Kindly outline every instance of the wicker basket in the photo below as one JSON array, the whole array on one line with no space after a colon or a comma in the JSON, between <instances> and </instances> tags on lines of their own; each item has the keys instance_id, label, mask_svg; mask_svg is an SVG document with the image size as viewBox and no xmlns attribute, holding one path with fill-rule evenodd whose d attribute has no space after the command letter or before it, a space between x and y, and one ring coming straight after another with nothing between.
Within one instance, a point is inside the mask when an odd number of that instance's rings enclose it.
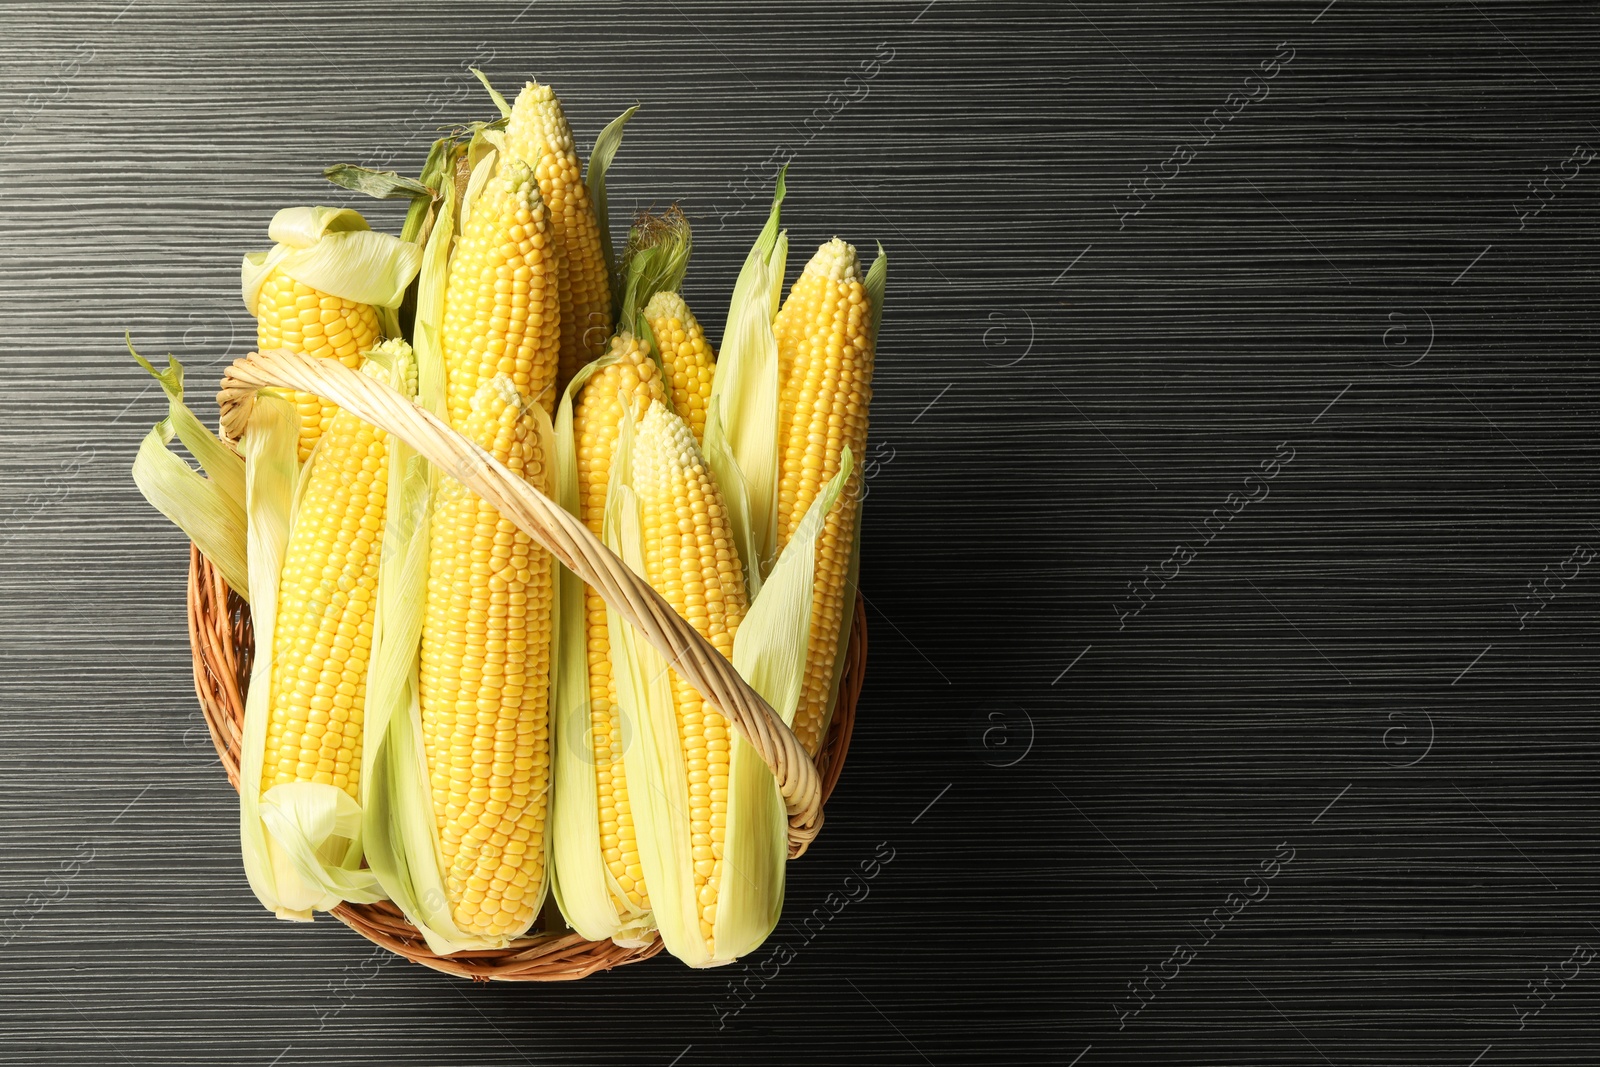
<instances>
[{"instance_id":1,"label":"wicker basket","mask_svg":"<svg viewBox=\"0 0 1600 1067\"><path fill-rule=\"evenodd\" d=\"M479 470L462 473L462 480L490 499L509 492L519 497L501 510L599 590L617 611L634 618L626 596L641 597L637 578L580 527L558 529L512 504L544 506L544 498L521 500L519 489L494 478L493 463L448 429L373 381L333 363L284 352L253 354L230 368L221 396L225 429L240 427L255 389L269 384L318 393L404 439L436 461L451 457L450 469L463 472L459 456L447 450L465 448ZM414 962L453 975L479 980L570 981L658 954L661 940L636 949L587 940L565 927L552 901L541 916L545 931L521 938L505 949L438 955L430 950L418 930L388 901L369 905L340 904L331 914L366 938ZM732 671L707 679L706 690L768 762L781 784L810 795L810 803L785 791L791 810L791 856L801 854L821 824L820 808L836 785L851 739L856 705L864 678L867 644L864 603L857 597L837 703L831 725L813 766L769 708ZM230 782L238 789L245 699L255 651L249 607L197 548L192 548L188 584L188 622L197 695L214 744ZM686 642L679 655L693 643L671 619L646 616L641 628L653 642L650 623L664 624L665 640Z\"/></svg>"}]
</instances>

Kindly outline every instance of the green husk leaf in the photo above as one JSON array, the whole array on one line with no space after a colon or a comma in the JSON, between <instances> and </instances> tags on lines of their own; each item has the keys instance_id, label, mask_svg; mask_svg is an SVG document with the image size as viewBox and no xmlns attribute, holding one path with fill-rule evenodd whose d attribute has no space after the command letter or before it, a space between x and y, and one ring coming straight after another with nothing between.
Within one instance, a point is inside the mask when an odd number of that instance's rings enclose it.
<instances>
[{"instance_id":1,"label":"green husk leaf","mask_svg":"<svg viewBox=\"0 0 1600 1067\"><path fill-rule=\"evenodd\" d=\"M384 759L382 745L394 720L403 716L415 695L416 661L427 575L431 472L426 460L392 434L389 440L390 473L386 505L386 516L364 719L365 736L370 740L363 750L363 801L371 817L375 788L368 782ZM380 841L387 844L386 834L369 832L367 846L369 862L378 870L375 855Z\"/></svg>"},{"instance_id":2,"label":"green husk leaf","mask_svg":"<svg viewBox=\"0 0 1600 1067\"><path fill-rule=\"evenodd\" d=\"M826 716L820 727L818 736L825 738L836 708L854 620L859 579L861 556L862 524L864 512L864 499L858 493L855 506L856 511L851 550L844 588L844 601L830 685Z\"/></svg>"},{"instance_id":3,"label":"green husk leaf","mask_svg":"<svg viewBox=\"0 0 1600 1067\"><path fill-rule=\"evenodd\" d=\"M728 962L759 948L776 925L782 912L787 854L787 824L784 807L773 775L754 747L737 735L731 745L728 813L724 852L724 873L713 935L716 952L707 965ZM786 722L792 724L803 686L809 637L816 539L828 513L839 502L853 467L853 457L846 447L840 470L815 500L751 606L735 637L733 663L740 673Z\"/></svg>"},{"instance_id":4,"label":"green husk leaf","mask_svg":"<svg viewBox=\"0 0 1600 1067\"><path fill-rule=\"evenodd\" d=\"M413 200L401 229L400 239L422 247L429 238L432 226L437 216L437 207L446 194L445 178L453 171L453 151L456 145L455 137L444 137L433 142L416 184L429 191L427 200L420 197Z\"/></svg>"},{"instance_id":5,"label":"green husk leaf","mask_svg":"<svg viewBox=\"0 0 1600 1067\"><path fill-rule=\"evenodd\" d=\"M749 541L743 548L746 569L758 580L769 569L776 552L779 449L779 361L769 302L771 266L758 247L747 261L732 305L710 397L704 452L717 483L723 488L737 528L748 528ZM743 491L729 491L732 486L741 486Z\"/></svg>"},{"instance_id":6,"label":"green husk leaf","mask_svg":"<svg viewBox=\"0 0 1600 1067\"><path fill-rule=\"evenodd\" d=\"M244 460L232 447L222 441L201 422L184 403L183 366L170 353L167 371L158 371L133 348L130 337L126 341L131 356L161 385L169 403L168 418L179 439L200 464L206 475L215 481L220 489L243 508L245 501Z\"/></svg>"},{"instance_id":7,"label":"green husk leaf","mask_svg":"<svg viewBox=\"0 0 1600 1067\"><path fill-rule=\"evenodd\" d=\"M497 91L484 73L476 68L469 68L472 74L476 76L490 96L503 118L508 118L511 113L511 107L502 94Z\"/></svg>"},{"instance_id":8,"label":"green husk leaf","mask_svg":"<svg viewBox=\"0 0 1600 1067\"><path fill-rule=\"evenodd\" d=\"M335 208L323 206L301 207L279 209L269 224L268 235L274 242L296 249L306 249L314 246L323 238L331 234L370 231L370 226L360 212L350 208Z\"/></svg>"},{"instance_id":9,"label":"green husk leaf","mask_svg":"<svg viewBox=\"0 0 1600 1067\"><path fill-rule=\"evenodd\" d=\"M384 898L371 871L363 868L361 842L362 808L341 788L321 783L297 782L274 786L259 797L259 815L266 832L267 848L273 859L281 907L290 912L279 917L301 920L302 914L292 902L305 890L321 895L309 907L315 910L330 910L341 902L371 903ZM285 896L289 886L298 887Z\"/></svg>"},{"instance_id":10,"label":"green husk leaf","mask_svg":"<svg viewBox=\"0 0 1600 1067\"><path fill-rule=\"evenodd\" d=\"M184 403L182 364L169 355L169 368L160 372L134 350L129 339L128 348L134 359L158 380L168 399L168 414L143 439L131 471L135 483L153 506L181 529L221 572L226 582L242 596L248 597L244 459L205 427ZM205 470L204 476L168 448L176 437Z\"/></svg>"},{"instance_id":11,"label":"green husk leaf","mask_svg":"<svg viewBox=\"0 0 1600 1067\"><path fill-rule=\"evenodd\" d=\"M442 342L445 291L449 258L457 231L456 160L465 149L454 142L440 141L435 146L439 157L430 153L429 162L437 175L440 194L425 244L422 248L417 284L416 306L412 331L412 341L417 367L419 404L434 414L444 418L446 410L446 376Z\"/></svg>"},{"instance_id":12,"label":"green husk leaf","mask_svg":"<svg viewBox=\"0 0 1600 1067\"><path fill-rule=\"evenodd\" d=\"M556 699L552 702L553 772L552 891L561 912L571 927L590 940L611 939L623 946L643 945L654 939L652 913L627 906L625 896L604 861L599 836L599 814L591 714L584 582L567 568L558 568L559 620L553 655ZM617 360L610 352L581 369L564 392L554 425L556 501L572 515L580 515L573 413L577 393L594 373ZM623 735L625 747L637 742L630 730Z\"/></svg>"},{"instance_id":13,"label":"green husk leaf","mask_svg":"<svg viewBox=\"0 0 1600 1067\"><path fill-rule=\"evenodd\" d=\"M286 208L276 214L267 232L278 244L268 252L246 254L241 266L241 289L246 308L256 316L261 288L273 270L281 270L300 282L334 296L383 308L398 307L420 263L420 250L413 244L390 235L372 232L361 215L351 209L313 208Z\"/></svg>"},{"instance_id":14,"label":"green husk leaf","mask_svg":"<svg viewBox=\"0 0 1600 1067\"><path fill-rule=\"evenodd\" d=\"M882 317L888 265L885 251L880 242L877 246L877 255L868 271L863 283L871 307L870 330L869 336L875 346Z\"/></svg>"},{"instance_id":15,"label":"green husk leaf","mask_svg":"<svg viewBox=\"0 0 1600 1067\"><path fill-rule=\"evenodd\" d=\"M635 250L629 257L623 271L623 294L619 304L621 311L617 319L619 329L625 329L632 323L636 332L642 303L639 298L640 288L646 284L646 276L655 274L656 263L662 255L662 250L652 247ZM655 346L651 345L651 353L656 352Z\"/></svg>"},{"instance_id":16,"label":"green husk leaf","mask_svg":"<svg viewBox=\"0 0 1600 1067\"><path fill-rule=\"evenodd\" d=\"M730 303L730 323L732 319L731 308L749 300L754 292L765 288L770 291L773 286L781 288L784 261L775 255L780 239L781 206L786 194L786 179L787 165L780 170L775 184L773 200L767 220L748 254L737 280ZM777 311L777 299L774 295L768 318L775 316ZM758 279L754 274L757 263L768 271ZM782 236L785 258L787 249L787 238ZM770 276L776 264L776 280Z\"/></svg>"},{"instance_id":17,"label":"green husk leaf","mask_svg":"<svg viewBox=\"0 0 1600 1067\"><path fill-rule=\"evenodd\" d=\"M396 308L403 300L405 291L419 266L420 252L416 246L389 235L368 231L326 235L314 248L298 251L285 259L279 268L312 288L355 302L382 308Z\"/></svg>"},{"instance_id":18,"label":"green husk leaf","mask_svg":"<svg viewBox=\"0 0 1600 1067\"><path fill-rule=\"evenodd\" d=\"M598 843L598 796L592 758L589 689L584 608L584 582L564 567L558 571L556 588L560 599L561 626L556 633L553 666L556 700L552 708L554 812L552 821L552 892L565 920L586 939L597 941L611 937L617 926L617 915L606 890L605 869ZM555 424L556 502L575 517L579 512L571 389L562 396Z\"/></svg>"},{"instance_id":19,"label":"green husk leaf","mask_svg":"<svg viewBox=\"0 0 1600 1067\"><path fill-rule=\"evenodd\" d=\"M132 469L134 481L149 503L181 529L220 572L230 587L248 599L248 574L245 549L246 517L242 506L213 480L202 476L167 447L175 435L169 418L156 424L142 441Z\"/></svg>"},{"instance_id":20,"label":"green husk leaf","mask_svg":"<svg viewBox=\"0 0 1600 1067\"><path fill-rule=\"evenodd\" d=\"M391 718L409 705L426 590L428 509L430 494L429 465L401 437L391 434L386 439L388 480L363 722L365 736L370 740L382 739ZM383 341L368 357L368 364L385 368L378 377L407 398L413 398L417 382L414 352L404 340ZM374 743L363 745L362 805L369 804L371 774L378 755Z\"/></svg>"},{"instance_id":21,"label":"green husk leaf","mask_svg":"<svg viewBox=\"0 0 1600 1067\"><path fill-rule=\"evenodd\" d=\"M769 317L775 319L780 307L789 245L786 229L778 232L773 249L769 257L768 269L770 286Z\"/></svg>"},{"instance_id":22,"label":"green husk leaf","mask_svg":"<svg viewBox=\"0 0 1600 1067\"><path fill-rule=\"evenodd\" d=\"M501 153L500 140L494 132L480 129L474 136L467 149L467 160L471 170L459 206L459 216L456 223L457 236L465 232L474 205L493 175Z\"/></svg>"},{"instance_id":23,"label":"green husk leaf","mask_svg":"<svg viewBox=\"0 0 1600 1067\"><path fill-rule=\"evenodd\" d=\"M550 581L548 587L552 593L549 608L550 644L547 671L546 727L552 744L560 743L555 730L558 695L557 667L560 661L564 602L560 578L565 570L551 552L544 555ZM555 499L559 491L560 477L556 465L556 440L554 426L549 414L537 400L523 402L523 408L533 417L540 440L540 454L544 459L544 484L536 487L549 498ZM546 781L544 833L542 838L544 883L539 887L533 922L537 925L549 901L547 895L554 883L553 862L554 792L552 759L550 774ZM514 385L507 379L505 383L516 394Z\"/></svg>"},{"instance_id":24,"label":"green husk leaf","mask_svg":"<svg viewBox=\"0 0 1600 1067\"><path fill-rule=\"evenodd\" d=\"M424 862L412 867L410 856L427 856L438 847L435 835L428 831L433 817L426 767L415 765L421 756L420 717L413 672L406 685L409 699L402 712L393 715L382 737L369 736L368 747L374 749L363 828L367 863L385 892L411 923L419 928L431 950L442 955L457 950L453 942L440 938L422 916L438 912L446 898L437 877L437 864ZM450 922L448 907L444 907L443 921Z\"/></svg>"},{"instance_id":25,"label":"green husk leaf","mask_svg":"<svg viewBox=\"0 0 1600 1067\"><path fill-rule=\"evenodd\" d=\"M622 268L624 286L619 324L633 323L633 332L644 341L658 367L662 364L660 349L643 310L653 297L662 291L677 291L681 286L692 250L692 235L688 219L675 206L662 216L641 212L631 230Z\"/></svg>"},{"instance_id":26,"label":"green husk leaf","mask_svg":"<svg viewBox=\"0 0 1600 1067\"><path fill-rule=\"evenodd\" d=\"M762 585L761 550L750 522L752 509L748 487L730 450L721 425L721 408L719 404L709 406L702 453L713 478L722 494L745 577L747 595L752 602L759 593Z\"/></svg>"},{"instance_id":27,"label":"green husk leaf","mask_svg":"<svg viewBox=\"0 0 1600 1067\"><path fill-rule=\"evenodd\" d=\"M585 178L600 231L602 249L613 296L614 316L619 315L622 283L610 230L607 191L605 178L622 141L626 125L639 109L639 105L634 105L624 111L604 128L597 137L586 166Z\"/></svg>"},{"instance_id":28,"label":"green husk leaf","mask_svg":"<svg viewBox=\"0 0 1600 1067\"><path fill-rule=\"evenodd\" d=\"M335 185L379 199L431 199L434 194L432 189L414 179L403 176L393 171L381 171L353 164L337 163L324 168L324 177Z\"/></svg>"},{"instance_id":29,"label":"green husk leaf","mask_svg":"<svg viewBox=\"0 0 1600 1067\"><path fill-rule=\"evenodd\" d=\"M787 723L792 723L803 684L808 647L815 560L815 541L823 529L829 512L836 506L857 507L858 502L844 497L844 488L855 466L852 450L844 448L840 469L814 501L768 576L761 593L753 603L734 641L734 664Z\"/></svg>"},{"instance_id":30,"label":"green husk leaf","mask_svg":"<svg viewBox=\"0 0 1600 1067\"><path fill-rule=\"evenodd\" d=\"M749 594L753 601L776 554L777 531L779 363L772 321L777 312L787 254L787 235L779 228L786 187L786 167L778 174L769 216L747 256L735 286L710 398L703 452L728 508L744 565Z\"/></svg>"},{"instance_id":31,"label":"green husk leaf","mask_svg":"<svg viewBox=\"0 0 1600 1067\"><path fill-rule=\"evenodd\" d=\"M410 697L403 714L394 715L378 745L365 820L368 862L392 902L418 928L432 951L441 955L485 946L454 926L446 889L439 873L437 836L420 726L421 717L414 680L408 686Z\"/></svg>"}]
</instances>

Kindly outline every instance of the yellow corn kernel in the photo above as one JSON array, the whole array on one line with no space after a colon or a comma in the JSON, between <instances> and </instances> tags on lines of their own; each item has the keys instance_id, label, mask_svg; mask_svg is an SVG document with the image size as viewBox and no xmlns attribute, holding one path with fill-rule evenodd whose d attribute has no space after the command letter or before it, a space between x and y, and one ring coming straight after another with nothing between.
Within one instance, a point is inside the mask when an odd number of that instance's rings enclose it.
<instances>
[{"instance_id":1,"label":"yellow corn kernel","mask_svg":"<svg viewBox=\"0 0 1600 1067\"><path fill-rule=\"evenodd\" d=\"M625 332L612 339L610 354L618 360L596 372L578 392L572 418L576 448L580 520L598 537L602 534L610 467L624 416L638 418L647 403L667 397L659 369L650 356L647 344ZM605 601L591 588L585 587L585 609L589 667L591 731L596 771L603 853L606 865L634 909L648 909L648 894L640 873L637 839L624 770L621 725L611 661Z\"/></svg>"},{"instance_id":2,"label":"yellow corn kernel","mask_svg":"<svg viewBox=\"0 0 1600 1067\"><path fill-rule=\"evenodd\" d=\"M276 270L263 282L257 307L258 346L262 351L285 348L317 357L335 358L351 369L360 366L362 354L379 342L380 330L376 310L369 305L359 304L318 291ZM337 407L313 394L296 392L293 396L300 416L299 461L303 463L333 418Z\"/></svg>"},{"instance_id":3,"label":"yellow corn kernel","mask_svg":"<svg viewBox=\"0 0 1600 1067\"><path fill-rule=\"evenodd\" d=\"M473 399L482 384L499 374L507 375L524 398L540 403L548 413L554 411L556 396L554 385L560 342L557 273L550 217L529 168L518 160L503 158L470 210L467 224L450 259L442 332L449 420L458 429L468 417Z\"/></svg>"},{"instance_id":4,"label":"yellow corn kernel","mask_svg":"<svg viewBox=\"0 0 1600 1067\"><path fill-rule=\"evenodd\" d=\"M830 513L817 539L812 617L804 687L794 721L794 733L813 755L821 744L832 711L828 704L840 628L845 617L846 599L855 593L845 588L853 542L866 437L874 355L870 301L862 281L855 248L836 238L821 247L794 285L774 323L780 368L778 548L786 545L819 492L840 471L844 447L850 447L856 464L838 505Z\"/></svg>"},{"instance_id":5,"label":"yellow corn kernel","mask_svg":"<svg viewBox=\"0 0 1600 1067\"><path fill-rule=\"evenodd\" d=\"M602 234L561 103L551 87L528 82L516 98L505 132L509 151L533 169L542 196L549 209L553 232L562 262L559 281L561 328L557 390L563 389L576 371L604 352L613 327L610 286L602 243L610 238Z\"/></svg>"},{"instance_id":6,"label":"yellow corn kernel","mask_svg":"<svg viewBox=\"0 0 1600 1067\"><path fill-rule=\"evenodd\" d=\"M669 386L674 410L687 421L697 445L703 444L708 406L715 369L715 355L698 322L682 297L676 292L663 291L655 294L645 307L644 315L660 350L662 363Z\"/></svg>"},{"instance_id":7,"label":"yellow corn kernel","mask_svg":"<svg viewBox=\"0 0 1600 1067\"><path fill-rule=\"evenodd\" d=\"M634 485L639 498L647 580L717 650L732 660L734 637L748 607L743 571L722 497L685 421L655 402L642 420L634 454ZM701 933L709 952L714 952L713 930L722 882L729 780L731 729L726 718L675 671L669 673L689 793L685 803L690 825L693 883Z\"/></svg>"},{"instance_id":8,"label":"yellow corn kernel","mask_svg":"<svg viewBox=\"0 0 1600 1067\"><path fill-rule=\"evenodd\" d=\"M261 783L263 792L277 785L307 781L334 785L358 800L364 702L387 491L387 435L349 413L337 410L326 430L327 441L314 462L287 547L279 584L279 599L272 649L271 704Z\"/></svg>"},{"instance_id":9,"label":"yellow corn kernel","mask_svg":"<svg viewBox=\"0 0 1600 1067\"><path fill-rule=\"evenodd\" d=\"M447 476L435 496L430 527L430 565L423 625L419 691L424 745L440 848L441 867L455 923L464 932L490 938L517 936L530 926L544 895L549 772L549 694L552 586L549 554L472 491ZM482 384L461 426L463 433L525 479L543 489L546 463L536 425L509 377L496 377Z\"/></svg>"}]
</instances>

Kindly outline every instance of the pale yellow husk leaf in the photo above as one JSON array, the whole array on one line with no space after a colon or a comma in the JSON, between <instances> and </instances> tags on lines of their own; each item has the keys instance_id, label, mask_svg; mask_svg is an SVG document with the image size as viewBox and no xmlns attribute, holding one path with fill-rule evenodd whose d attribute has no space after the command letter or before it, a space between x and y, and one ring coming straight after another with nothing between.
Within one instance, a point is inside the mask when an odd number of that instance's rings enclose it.
<instances>
[{"instance_id":1,"label":"pale yellow husk leaf","mask_svg":"<svg viewBox=\"0 0 1600 1067\"><path fill-rule=\"evenodd\" d=\"M315 910L330 910L342 901L369 902L382 898L371 873L361 869L360 806L340 788L316 783L294 783L260 791L264 745L271 709L271 656L256 657L245 711L240 774L241 846L247 877L261 904L283 919L309 920ZM271 649L276 618L279 578L290 533L293 507L301 472L296 462L299 419L291 402L269 390L257 396L244 438L250 596L257 648Z\"/></svg>"},{"instance_id":2,"label":"pale yellow husk leaf","mask_svg":"<svg viewBox=\"0 0 1600 1067\"><path fill-rule=\"evenodd\" d=\"M701 934L694 888L692 844L687 806L688 783L667 662L634 628L614 614L608 618L619 709L632 739L624 754L643 871L658 929L668 951L693 968L729 963L759 947L774 927L782 911L787 853L786 814L771 771L754 748L737 737L730 753L728 816L723 855L724 869L710 950ZM819 495L739 627L734 644L734 666L787 722L792 721L802 687L809 628L814 545L827 512L838 503L854 461L847 451L842 471ZM645 546L637 496L632 485L632 458L638 429L625 422L616 447L605 520L605 541L635 572L644 573Z\"/></svg>"},{"instance_id":3,"label":"pale yellow husk leaf","mask_svg":"<svg viewBox=\"0 0 1600 1067\"><path fill-rule=\"evenodd\" d=\"M182 530L221 573L227 584L242 596L248 596L248 572L246 558L245 465L241 456L204 426L184 403L183 366L170 355L168 369L159 372L130 346L134 359L158 380L168 399L168 414L144 437L132 466L132 478L148 502ZM168 447L175 438L196 458L205 474L198 472Z\"/></svg>"},{"instance_id":4,"label":"pale yellow husk leaf","mask_svg":"<svg viewBox=\"0 0 1600 1067\"><path fill-rule=\"evenodd\" d=\"M332 296L382 308L397 308L420 265L421 251L414 243L370 230L364 218L355 210L320 207L297 207L280 210L269 225L268 236L278 243L269 251L246 254L241 265L241 296L251 315L257 315L261 289L273 271L280 270L301 283Z\"/></svg>"}]
</instances>

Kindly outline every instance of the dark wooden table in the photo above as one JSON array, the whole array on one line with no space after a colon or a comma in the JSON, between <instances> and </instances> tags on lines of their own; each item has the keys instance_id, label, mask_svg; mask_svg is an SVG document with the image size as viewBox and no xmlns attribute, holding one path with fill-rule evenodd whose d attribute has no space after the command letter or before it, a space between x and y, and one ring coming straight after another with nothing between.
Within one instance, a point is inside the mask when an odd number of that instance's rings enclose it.
<instances>
[{"instance_id":1,"label":"dark wooden table","mask_svg":"<svg viewBox=\"0 0 1600 1067\"><path fill-rule=\"evenodd\" d=\"M1595 1064L1600 1002L1600 719L1596 709L1600 544L1596 271L1600 266L1600 19L1593 6L1536 2L1215 4L735 3L211 4L97 1L0 6L0 1060L18 1064L1105 1064ZM833 233L892 255L873 416L863 587L871 602L872 664L850 761L818 845L791 867L786 921L750 966L696 974L665 957L568 986L468 986L379 954L335 922L274 923L250 896L238 860L235 798L215 763L192 696L183 614L184 542L133 490L128 464L162 404L121 343L184 359L198 397L254 341L236 273L280 205L348 202L391 227L400 205L352 199L319 176L335 160L416 170L436 127L488 113L471 62L509 90L531 73L558 86L582 141L628 104L643 103L613 173L613 214L679 201L698 227L688 295L714 329L779 162L790 160L792 267Z\"/></svg>"}]
</instances>

